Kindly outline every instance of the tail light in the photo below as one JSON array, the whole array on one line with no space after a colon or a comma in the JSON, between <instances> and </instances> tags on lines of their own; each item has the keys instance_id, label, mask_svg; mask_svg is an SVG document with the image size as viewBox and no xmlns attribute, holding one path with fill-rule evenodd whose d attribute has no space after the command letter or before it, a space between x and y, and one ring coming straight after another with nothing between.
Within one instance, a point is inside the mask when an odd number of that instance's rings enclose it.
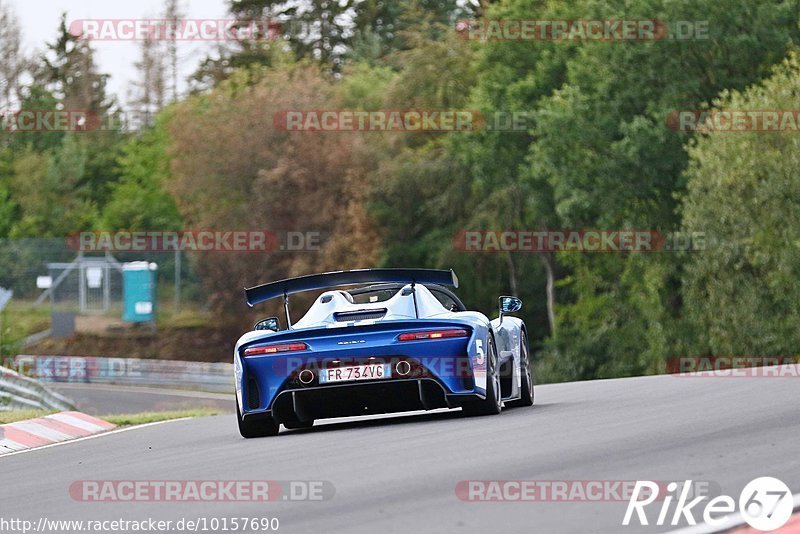
<instances>
[{"instance_id":1,"label":"tail light","mask_svg":"<svg viewBox=\"0 0 800 534\"><path fill-rule=\"evenodd\" d=\"M303 342L298 342L294 343L278 344L256 346L245 349L244 356L249 356L271 354L307 350L308 346Z\"/></svg>"},{"instance_id":2,"label":"tail light","mask_svg":"<svg viewBox=\"0 0 800 534\"><path fill-rule=\"evenodd\" d=\"M446 330L430 330L414 332L409 332L401 334L398 338L399 341L411 341L433 339L467 337L470 333L464 329L448 329Z\"/></svg>"}]
</instances>

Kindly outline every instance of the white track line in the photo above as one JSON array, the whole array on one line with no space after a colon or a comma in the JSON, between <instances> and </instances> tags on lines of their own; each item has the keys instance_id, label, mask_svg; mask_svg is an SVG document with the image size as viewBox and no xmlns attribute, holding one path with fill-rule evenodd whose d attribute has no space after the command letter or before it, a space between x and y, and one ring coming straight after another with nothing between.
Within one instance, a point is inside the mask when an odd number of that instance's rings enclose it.
<instances>
[{"instance_id":1,"label":"white track line","mask_svg":"<svg viewBox=\"0 0 800 534\"><path fill-rule=\"evenodd\" d=\"M191 417L174 419L149 423L116 429L66 441L59 442L12 452L0 454L0 463L4 459L11 456L33 452L54 447L72 444L83 441L107 436L120 433L154 426L173 422L191 420Z\"/></svg>"},{"instance_id":2,"label":"white track line","mask_svg":"<svg viewBox=\"0 0 800 534\"><path fill-rule=\"evenodd\" d=\"M711 526L704 523L686 527L675 530L669 531L669 534L713 534L723 532L738 527L748 525L739 511L720 518L723 522L717 526ZM796 512L800 506L800 493L793 495L793 510Z\"/></svg>"}]
</instances>

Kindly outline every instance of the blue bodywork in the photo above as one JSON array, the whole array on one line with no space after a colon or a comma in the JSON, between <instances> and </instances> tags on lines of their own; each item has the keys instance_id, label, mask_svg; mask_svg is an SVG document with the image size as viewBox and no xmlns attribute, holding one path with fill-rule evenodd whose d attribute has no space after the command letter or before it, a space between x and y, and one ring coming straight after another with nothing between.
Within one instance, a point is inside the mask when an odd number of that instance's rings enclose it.
<instances>
[{"instance_id":1,"label":"blue bodywork","mask_svg":"<svg viewBox=\"0 0 800 534\"><path fill-rule=\"evenodd\" d=\"M303 328L302 320L294 327L282 331L256 330L244 334L236 344L234 352L236 395L241 418L270 416L277 422L288 424L330 417L382 413L420 409L455 408L465 403L484 400L487 393L486 350L492 342L500 366L502 399L507 400L519 399L522 374L522 320L508 316L491 321L481 313L462 310L436 310L437 302L423 282L418 282L414 275L426 278L422 270L374 270L370 271L347 271L342 273L358 273L357 278L362 284L375 281L408 282L391 301L402 308L404 298L412 299L415 316L394 318L391 314L379 320L359 320L318 324ZM322 383L319 375L331 367L383 363L389 375L376 379ZM289 285L284 281L248 290L248 301L264 300L255 295L271 297L302 291L312 282L315 288L327 286L315 275L306 278L308 282ZM461 331L462 337L400 341L400 334L429 331ZM244 354L245 350L275 344L287 345L305 343L306 349L270 354ZM381 303L356 305L351 299L345 308L359 308L354 313L381 309ZM345 282L331 285L345 285L355 277L334 273ZM426 271L436 273L435 282L442 282L447 271ZM398 367L399 362L406 362L409 367ZM412 370L401 375L399 368ZM458 280L452 275L453 286Z\"/></svg>"}]
</instances>

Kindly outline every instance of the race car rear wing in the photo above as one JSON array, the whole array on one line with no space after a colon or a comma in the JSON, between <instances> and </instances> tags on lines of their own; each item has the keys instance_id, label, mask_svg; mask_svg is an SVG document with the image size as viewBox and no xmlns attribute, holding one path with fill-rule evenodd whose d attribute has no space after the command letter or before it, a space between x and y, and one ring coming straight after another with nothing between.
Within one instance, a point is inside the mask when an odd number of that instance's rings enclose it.
<instances>
[{"instance_id":1,"label":"race car rear wing","mask_svg":"<svg viewBox=\"0 0 800 534\"><path fill-rule=\"evenodd\" d=\"M385 269L365 269L345 271L340 271L309 275L277 281L245 289L246 302L251 307L258 303L281 296L285 299L291 294L307 291L324 289L343 286L383 282L404 283L435 284L458 288L458 278L452 270L383 268Z\"/></svg>"}]
</instances>

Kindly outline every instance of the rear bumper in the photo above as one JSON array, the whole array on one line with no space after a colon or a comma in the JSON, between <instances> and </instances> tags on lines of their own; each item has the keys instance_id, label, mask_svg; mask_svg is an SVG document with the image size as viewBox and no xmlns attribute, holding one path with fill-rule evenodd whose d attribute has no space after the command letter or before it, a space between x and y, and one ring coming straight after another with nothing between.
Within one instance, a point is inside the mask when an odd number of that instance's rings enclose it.
<instances>
[{"instance_id":1,"label":"rear bumper","mask_svg":"<svg viewBox=\"0 0 800 534\"><path fill-rule=\"evenodd\" d=\"M486 336L485 326L464 321L444 320L386 322L348 327L286 331L264 337L244 336L237 344L234 356L237 394L243 416L273 412L278 419L289 413L314 414L312 418L345 416L458 406L467 400L484 398L485 393L481 373L485 371L480 361L478 350ZM320 383L320 374L341 367L367 364L388 364L381 379ZM437 339L400 340L399 335L409 331L454 328L467 330L468 336ZM295 341L305 343L305 349L280 353L243 356L247 348L259 344ZM404 372L396 366L401 362L409 363Z\"/></svg>"},{"instance_id":2,"label":"rear bumper","mask_svg":"<svg viewBox=\"0 0 800 534\"><path fill-rule=\"evenodd\" d=\"M484 399L483 395L476 393L450 393L434 378L416 378L414 379L390 379L378 381L347 383L314 387L285 389L276 396L269 409L249 410L243 415L270 414L278 423L361 415L370 415L408 411L459 407L465 402Z\"/></svg>"},{"instance_id":3,"label":"rear bumper","mask_svg":"<svg viewBox=\"0 0 800 534\"><path fill-rule=\"evenodd\" d=\"M363 357L320 361L313 357L300 358L287 356L278 356L245 359L242 377L242 413L285 412L287 403L296 411L299 402L305 411L335 414L312 417L317 418L451 407L461 398L483 398L483 392L476 389L469 358L464 355L451 355L434 359L403 356ZM320 383L320 374L334 366L376 364L388 364L391 373L382 379L326 383ZM396 367L402 362L407 364L407 373L402 377ZM311 408L314 402L330 408ZM303 382L310 375L312 380ZM290 397L301 400L286 400Z\"/></svg>"},{"instance_id":4,"label":"rear bumper","mask_svg":"<svg viewBox=\"0 0 800 534\"><path fill-rule=\"evenodd\" d=\"M363 403L362 397L374 395L373 404L378 405L382 396L418 399L418 383L427 384L433 389L429 396L443 397L484 393L477 390L471 360L466 351L467 338L432 343L438 350L436 356L419 356L395 351L396 347L367 349L365 354L354 354L355 350L297 355L275 355L242 358L240 381L242 414L268 411L286 393L294 391L303 392L303 397L321 398L320 402L333 402L325 399L333 398L345 405L349 403L342 396L354 395ZM320 378L326 371L341 367L382 363L388 371L384 379L321 383ZM416 404L410 409L420 409Z\"/></svg>"}]
</instances>

